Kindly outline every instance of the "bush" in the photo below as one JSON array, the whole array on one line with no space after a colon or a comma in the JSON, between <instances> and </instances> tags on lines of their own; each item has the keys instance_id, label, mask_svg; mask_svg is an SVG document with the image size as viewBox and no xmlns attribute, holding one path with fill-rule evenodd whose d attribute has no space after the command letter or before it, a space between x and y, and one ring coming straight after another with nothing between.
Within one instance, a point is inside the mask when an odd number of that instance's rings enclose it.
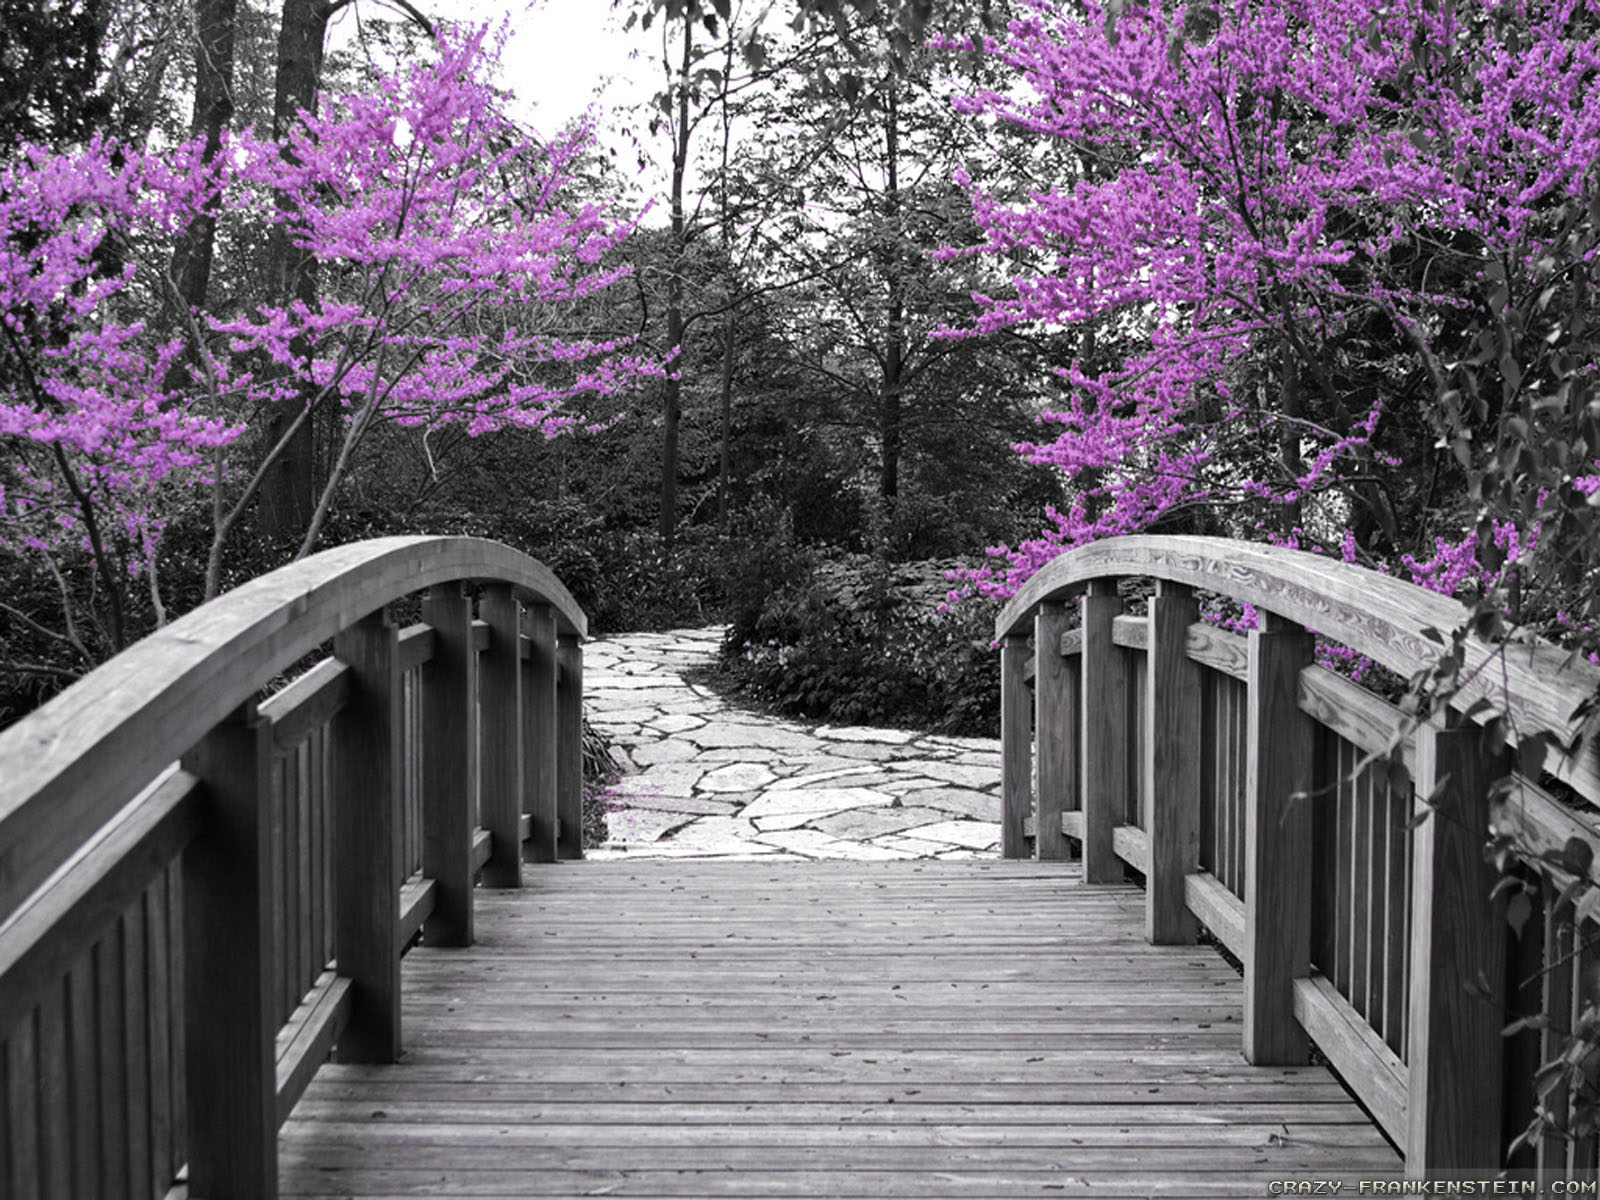
<instances>
[{"instance_id":1,"label":"bush","mask_svg":"<svg viewBox=\"0 0 1600 1200\"><path fill-rule=\"evenodd\" d=\"M999 660L990 645L996 605L988 601L967 601L952 609L944 606L945 572L955 564L940 561L892 566L864 555L819 566L801 580L773 590L752 619L736 620L723 647L722 662L739 686L784 712L844 723L885 725L992 737L998 734Z\"/></svg>"}]
</instances>

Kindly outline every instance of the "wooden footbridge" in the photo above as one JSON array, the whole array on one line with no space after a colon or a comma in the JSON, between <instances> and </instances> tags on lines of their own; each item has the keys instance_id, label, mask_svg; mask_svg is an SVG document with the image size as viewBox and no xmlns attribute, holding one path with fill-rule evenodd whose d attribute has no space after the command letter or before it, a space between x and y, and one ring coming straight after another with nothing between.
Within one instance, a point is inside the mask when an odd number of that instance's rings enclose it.
<instances>
[{"instance_id":1,"label":"wooden footbridge","mask_svg":"<svg viewBox=\"0 0 1600 1200\"><path fill-rule=\"evenodd\" d=\"M545 567L500 545L471 539L390 538L335 549L247 584L134 647L0 736L0 1189L4 1197L541 1196L1264 1196L1318 1183L1492 1176L1530 1111L1536 1066L1593 1000L1590 914L1552 903L1513 931L1490 901L1488 782L1502 773L1489 738L1470 720L1445 716L1410 733L1396 709L1315 663L1309 628L1406 675L1440 654L1422 630L1460 624L1460 606L1389 579L1307 555L1209 539L1150 537L1103 542L1057 559L1002 613L1004 861L893 863L582 863L579 841L583 614ZM1521 729L1561 730L1598 675L1548 650L1513 647L1461 695L1507 697ZM1531 779L1497 818L1542 846L1590 831ZM1518 1161L1552 1181L1594 1179L1595 1138L1537 1144ZM1247 637L1199 623L1194 588L1252 603L1263 620ZM1600 798L1598 760L1591 750L1545 764L1583 797ZM1357 759L1399 738L1410 773L1353 773ZM1142 615L1125 615L1117 579L1156 580ZM1550 1026L1502 1037L1508 1014L1542 1007ZM1197 935L1202 927L1243 965L1242 976ZM1491 651L1468 641L1469 668Z\"/></svg>"}]
</instances>

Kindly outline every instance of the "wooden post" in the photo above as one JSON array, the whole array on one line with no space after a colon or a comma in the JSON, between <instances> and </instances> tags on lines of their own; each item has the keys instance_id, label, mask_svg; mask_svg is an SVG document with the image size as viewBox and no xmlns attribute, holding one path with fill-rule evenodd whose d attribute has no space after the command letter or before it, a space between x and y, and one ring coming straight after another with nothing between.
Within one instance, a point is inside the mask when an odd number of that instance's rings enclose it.
<instances>
[{"instance_id":1,"label":"wooden post","mask_svg":"<svg viewBox=\"0 0 1600 1200\"><path fill-rule=\"evenodd\" d=\"M207 804L199 836L183 851L184 1011L189 1189L193 1195L265 1200L277 1197L277 1108L275 1046L278 1022L274 915L278 880L272 869L271 728L250 703L221 724L182 758L182 767L205 781Z\"/></svg>"},{"instance_id":2,"label":"wooden post","mask_svg":"<svg viewBox=\"0 0 1600 1200\"><path fill-rule=\"evenodd\" d=\"M1114 850L1114 830L1127 811L1129 734L1127 723L1129 672L1123 651L1112 642L1112 620L1123 610L1114 578L1091 580L1082 601L1081 703L1080 802L1084 813L1083 876L1086 883L1115 883L1124 880L1123 863Z\"/></svg>"},{"instance_id":3,"label":"wooden post","mask_svg":"<svg viewBox=\"0 0 1600 1200\"><path fill-rule=\"evenodd\" d=\"M1308 1042L1293 1012L1294 980L1309 975L1311 847L1311 800L1306 796L1291 801L1291 795L1310 791L1314 728L1298 705L1299 672L1313 661L1314 641L1300 626L1263 612L1249 638L1245 839L1245 1058L1255 1065L1293 1065L1307 1062Z\"/></svg>"},{"instance_id":4,"label":"wooden post","mask_svg":"<svg viewBox=\"0 0 1600 1200\"><path fill-rule=\"evenodd\" d=\"M1024 673L1028 655L1027 637L1016 633L1006 636L1002 644L1001 702L1002 785L1001 846L1004 859L1025 857L1025 821L1032 807L1032 716Z\"/></svg>"},{"instance_id":5,"label":"wooden post","mask_svg":"<svg viewBox=\"0 0 1600 1200\"><path fill-rule=\"evenodd\" d=\"M460 584L431 588L422 601L422 617L434 630L434 656L420 668L424 727L422 751L423 825L423 874L436 880L436 904L422 931L425 945L465 946L473 944L473 873L471 845L476 823L475 794L478 749L477 708L477 656L473 647L471 601Z\"/></svg>"},{"instance_id":6,"label":"wooden post","mask_svg":"<svg viewBox=\"0 0 1600 1200\"><path fill-rule=\"evenodd\" d=\"M1077 663L1064 658L1059 651L1062 635L1067 631L1067 608L1061 601L1046 601L1035 616L1035 669L1034 686L1037 771L1037 808L1035 852L1039 860L1062 860L1068 857L1068 843L1061 829L1062 812L1076 808Z\"/></svg>"},{"instance_id":7,"label":"wooden post","mask_svg":"<svg viewBox=\"0 0 1600 1200\"><path fill-rule=\"evenodd\" d=\"M548 605L532 605L526 611L526 625L530 651L525 670L525 809L530 815L530 832L522 851L526 862L553 862L558 858L557 827L559 757L558 753L557 638L555 611Z\"/></svg>"},{"instance_id":8,"label":"wooden post","mask_svg":"<svg viewBox=\"0 0 1600 1200\"><path fill-rule=\"evenodd\" d=\"M558 648L558 718L557 727L558 776L559 854L562 859L583 859L582 830L583 819L582 808L582 696L583 654L580 639L574 634L561 634Z\"/></svg>"},{"instance_id":9,"label":"wooden post","mask_svg":"<svg viewBox=\"0 0 1600 1200\"><path fill-rule=\"evenodd\" d=\"M490 642L480 663L481 776L480 821L492 836L490 854L482 869L482 883L492 887L519 887L521 883L521 810L523 794L524 753L523 740L524 725L520 649L520 605L510 584L490 584L480 599L480 618L490 627Z\"/></svg>"},{"instance_id":10,"label":"wooden post","mask_svg":"<svg viewBox=\"0 0 1600 1200\"><path fill-rule=\"evenodd\" d=\"M1501 1164L1501 1078L1506 940L1505 924L1490 896L1497 877L1482 852L1490 817L1489 788L1501 771L1486 751L1482 730L1468 724L1448 728L1429 722L1417 730L1415 796L1419 816L1427 798L1444 781L1434 806L1413 832L1408 1064L1409 1070L1407 1172L1413 1179L1435 1170L1497 1169Z\"/></svg>"},{"instance_id":11,"label":"wooden post","mask_svg":"<svg viewBox=\"0 0 1600 1200\"><path fill-rule=\"evenodd\" d=\"M401 1051L399 900L402 866L403 708L397 630L386 609L378 611L335 636L334 655L352 669L355 682L349 702L334 718L336 785L333 794L334 848L334 934L337 970L353 981L351 1020L336 1044L340 1062L395 1062Z\"/></svg>"},{"instance_id":12,"label":"wooden post","mask_svg":"<svg viewBox=\"0 0 1600 1200\"><path fill-rule=\"evenodd\" d=\"M1149 805L1146 933L1151 944L1185 944L1194 942L1198 929L1185 901L1185 878L1199 869L1200 760L1202 668L1187 655L1187 628L1198 619L1199 611L1190 588L1160 580L1155 596L1148 601L1148 637L1145 706L1146 734L1142 765Z\"/></svg>"}]
</instances>

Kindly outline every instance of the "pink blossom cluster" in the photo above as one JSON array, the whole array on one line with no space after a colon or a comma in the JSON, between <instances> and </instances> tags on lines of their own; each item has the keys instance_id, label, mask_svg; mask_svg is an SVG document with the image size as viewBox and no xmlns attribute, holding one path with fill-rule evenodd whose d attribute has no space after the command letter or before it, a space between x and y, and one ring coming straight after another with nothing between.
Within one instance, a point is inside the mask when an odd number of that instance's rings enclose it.
<instances>
[{"instance_id":1,"label":"pink blossom cluster","mask_svg":"<svg viewBox=\"0 0 1600 1200\"><path fill-rule=\"evenodd\" d=\"M1600 151L1600 42L1583 34L1598 14L1592 0L1239 0L1229 3L1022 0L1023 15L980 48L1015 71L1016 85L957 99L967 114L1070 147L1083 168L1078 178L1018 195L958 177L971 196L982 242L940 253L990 259L998 276L974 329L947 337L1029 324L1058 328L1093 322L1121 361L1076 364L1059 372L1061 398L1039 417L1047 436L1016 448L1032 462L1057 467L1078 483L1076 502L1056 511L1039 537L989 552L1003 563L968 572L967 588L1006 597L1059 552L1097 538L1145 529L1185 509L1292 506L1342 488L1374 458L1395 465L1378 443L1385 401L1336 394L1323 366L1344 334L1377 309L1425 352L1431 317L1466 300L1387 269L1420 225L1471 236L1485 259L1538 260L1551 206L1581 196ZM1460 545L1429 563L1407 562L1431 586L1456 586L1477 568ZM1289 361L1295 388L1342 417L1328 425L1307 419L1284 400ZM1283 438L1299 447L1298 470L1271 450Z\"/></svg>"},{"instance_id":2,"label":"pink blossom cluster","mask_svg":"<svg viewBox=\"0 0 1600 1200\"><path fill-rule=\"evenodd\" d=\"M242 506L254 484L238 451L242 433L273 403L338 411L346 453L377 418L426 427L460 423L473 435L514 426L556 435L584 419L565 405L575 397L612 393L664 368L625 349L631 339L583 329L577 304L626 274L609 256L633 227L570 197L590 133L581 126L543 145L512 124L487 76L485 34L445 31L433 58L379 79L371 93L330 98L317 114L304 113L285 145L234 132L208 163L200 141L150 152L97 140L72 155L30 147L0 174L0 502L5 522L0 544L17 553L82 545L92 521L135 542L129 569L151 569L168 488L210 484L233 489L217 513ZM168 270L173 245L210 201L234 228L285 224L295 245L318 261L320 294L315 303L278 300L222 315L181 309Z\"/></svg>"}]
</instances>

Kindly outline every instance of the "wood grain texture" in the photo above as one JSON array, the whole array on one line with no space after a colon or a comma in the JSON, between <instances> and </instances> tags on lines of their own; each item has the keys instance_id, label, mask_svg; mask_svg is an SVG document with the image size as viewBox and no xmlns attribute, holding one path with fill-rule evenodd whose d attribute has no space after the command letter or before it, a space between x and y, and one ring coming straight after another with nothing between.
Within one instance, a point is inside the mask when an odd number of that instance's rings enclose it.
<instances>
[{"instance_id":1,"label":"wood grain texture","mask_svg":"<svg viewBox=\"0 0 1600 1200\"><path fill-rule=\"evenodd\" d=\"M1057 601L1043 603L1035 619L1034 645L1042 648L1034 681L1037 792L1036 803L1035 857L1041 860L1064 860L1070 855L1061 826L1061 814L1078 808L1078 660L1049 651L1059 645L1070 615L1065 605Z\"/></svg>"},{"instance_id":2,"label":"wood grain texture","mask_svg":"<svg viewBox=\"0 0 1600 1200\"><path fill-rule=\"evenodd\" d=\"M1087 883L1114 883L1123 880L1123 866L1113 847L1113 829L1124 821L1129 791L1129 731L1126 720L1130 671L1123 651L1112 640L1113 622L1123 607L1113 580L1095 580L1081 601L1081 677L1080 794L1084 808L1083 872Z\"/></svg>"},{"instance_id":3,"label":"wood grain texture","mask_svg":"<svg viewBox=\"0 0 1600 1200\"><path fill-rule=\"evenodd\" d=\"M471 600L459 585L443 585L430 589L423 599L422 614L435 633L435 651L421 671L424 735L422 741L422 872L436 883L434 910L422 932L429 945L469 946L473 940L472 893L475 869L471 859L472 836L476 825L475 794L479 755L477 654L473 647Z\"/></svg>"},{"instance_id":4,"label":"wood grain texture","mask_svg":"<svg viewBox=\"0 0 1600 1200\"><path fill-rule=\"evenodd\" d=\"M1490 897L1497 876L1482 854L1483 834L1489 820L1488 784L1501 773L1475 727L1444 729L1430 722L1418 729L1416 791L1419 816L1436 790L1432 811L1413 831L1413 852L1409 1024L1410 1110L1406 1148L1408 1173L1498 1166L1505 961L1504 921Z\"/></svg>"},{"instance_id":5,"label":"wood grain texture","mask_svg":"<svg viewBox=\"0 0 1600 1200\"><path fill-rule=\"evenodd\" d=\"M561 634L556 652L558 672L556 738L556 785L558 852L560 859L574 860L583 858L582 732L583 662L581 642L575 634Z\"/></svg>"},{"instance_id":6,"label":"wood grain texture","mask_svg":"<svg viewBox=\"0 0 1600 1200\"><path fill-rule=\"evenodd\" d=\"M397 537L370 540L331 549L258 578L183 617L132 647L0 734L0 916L7 914L134 795L204 735L220 713L232 712L274 676L321 645L354 620L401 596L440 583L473 578L504 579L518 595L552 604L572 632L586 632L585 616L560 581L541 563L498 543L472 538Z\"/></svg>"},{"instance_id":7,"label":"wood grain texture","mask_svg":"<svg viewBox=\"0 0 1600 1200\"><path fill-rule=\"evenodd\" d=\"M1061 554L1031 578L996 617L996 640L1027 624L1043 600L1071 591L1096 578L1140 576L1169 580L1233 597L1346 645L1404 677L1435 664L1443 647L1423 630L1450 631L1466 624L1466 608L1458 602L1379 573L1314 554L1234 540L1192 536L1140 535L1106 539ZM1582 699L1600 689L1600 670L1555 647L1539 644L1494 647L1468 636L1460 706L1482 698L1514 707L1523 730L1550 730L1568 737L1577 731L1571 716ZM1600 739L1588 738L1576 754L1556 753L1546 768L1597 804L1600 800Z\"/></svg>"},{"instance_id":8,"label":"wood grain texture","mask_svg":"<svg viewBox=\"0 0 1600 1200\"><path fill-rule=\"evenodd\" d=\"M1304 1032L1293 1014L1294 980L1308 975L1310 938L1311 814L1308 792L1312 782L1313 730L1296 702L1299 674L1312 661L1313 641L1307 632L1277 618L1263 616L1257 629L1251 631L1248 694L1245 835L1245 1056L1254 1064L1290 1064L1304 1062L1307 1048Z\"/></svg>"},{"instance_id":9,"label":"wood grain texture","mask_svg":"<svg viewBox=\"0 0 1600 1200\"><path fill-rule=\"evenodd\" d=\"M970 862L846 864L596 862L529 866L529 888L479 894L480 944L467 950L416 949L406 960L410 1052L404 1065L324 1067L282 1131L283 1194L358 1198L395 1195L921 1197L1109 1196L1240 1197L1265 1194L1265 1179L1305 1173L1394 1178L1398 1157L1323 1068L1249 1068L1236 1053L1241 991L1236 975L1206 948L1145 945L1141 895L1129 886L1084 888L1063 864L977 859Z\"/></svg>"},{"instance_id":10,"label":"wood grain texture","mask_svg":"<svg viewBox=\"0 0 1600 1200\"><path fill-rule=\"evenodd\" d=\"M352 696L336 721L336 784L332 800L333 839L337 857L334 884L335 955L339 972L354 982L351 1022L337 1048L342 1061L393 1062L401 1051L399 956L399 887L402 877L401 781L403 727L397 629L382 610L340 633L335 640L335 656L349 665L356 679Z\"/></svg>"},{"instance_id":11,"label":"wood grain texture","mask_svg":"<svg viewBox=\"0 0 1600 1200\"><path fill-rule=\"evenodd\" d=\"M219 725L183 758L183 768L204 782L207 820L184 856L184 1001L187 1069L189 1182L196 1194L270 1200L277 1195L275 1038L278 1029L275 969L274 894L280 883L270 868L272 828L265 801L270 784L271 732L250 705ZM145 1083L129 1079L130 1095Z\"/></svg>"},{"instance_id":12,"label":"wood grain texture","mask_svg":"<svg viewBox=\"0 0 1600 1200\"><path fill-rule=\"evenodd\" d=\"M1156 944L1192 943L1197 929L1188 911L1185 896L1185 879L1199 869L1200 767L1202 668L1188 656L1188 630L1198 620L1198 606L1190 590L1180 585L1162 583L1147 604L1147 656L1144 693L1145 731L1141 768L1149 807L1146 938Z\"/></svg>"},{"instance_id":13,"label":"wood grain texture","mask_svg":"<svg viewBox=\"0 0 1600 1200\"><path fill-rule=\"evenodd\" d=\"M557 638L555 615L547 606L534 606L525 612L523 625L528 653L523 672L526 723L524 737L524 794L521 811L529 817L529 831L521 849L526 862L553 862L558 858L558 782L560 747Z\"/></svg>"},{"instance_id":14,"label":"wood grain texture","mask_svg":"<svg viewBox=\"0 0 1600 1200\"><path fill-rule=\"evenodd\" d=\"M1323 975L1315 972L1294 982L1294 1009L1297 1020L1394 1141L1401 1142L1406 1137L1408 1080L1405 1064L1393 1053L1367 1022Z\"/></svg>"},{"instance_id":15,"label":"wood grain texture","mask_svg":"<svg viewBox=\"0 0 1600 1200\"><path fill-rule=\"evenodd\" d=\"M481 734L479 821L491 834L490 855L482 868L482 882L489 887L517 887L521 881L521 821L526 761L523 673L518 647L521 630L520 604L511 587L498 583L485 588L479 604L481 618L490 628L492 642L479 661Z\"/></svg>"},{"instance_id":16,"label":"wood grain texture","mask_svg":"<svg viewBox=\"0 0 1600 1200\"><path fill-rule=\"evenodd\" d=\"M1027 637L1012 636L1005 639L1001 651L1001 842L1002 856L1008 860L1026 857L1024 825L1032 810L1033 738L1033 716L1028 688L1023 678L1023 670L1030 656Z\"/></svg>"}]
</instances>

